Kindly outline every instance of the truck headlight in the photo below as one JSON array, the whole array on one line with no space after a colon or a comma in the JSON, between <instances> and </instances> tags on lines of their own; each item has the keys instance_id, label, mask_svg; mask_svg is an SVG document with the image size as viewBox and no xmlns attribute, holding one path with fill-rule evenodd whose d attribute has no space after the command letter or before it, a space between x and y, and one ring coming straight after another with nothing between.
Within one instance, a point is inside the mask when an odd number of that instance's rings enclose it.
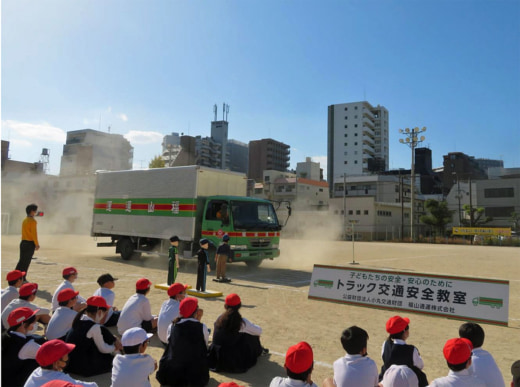
<instances>
[{"instance_id":1,"label":"truck headlight","mask_svg":"<svg viewBox=\"0 0 520 387\"><path fill-rule=\"evenodd\" d=\"M230 246L231 250L247 250L247 245L232 245Z\"/></svg>"}]
</instances>

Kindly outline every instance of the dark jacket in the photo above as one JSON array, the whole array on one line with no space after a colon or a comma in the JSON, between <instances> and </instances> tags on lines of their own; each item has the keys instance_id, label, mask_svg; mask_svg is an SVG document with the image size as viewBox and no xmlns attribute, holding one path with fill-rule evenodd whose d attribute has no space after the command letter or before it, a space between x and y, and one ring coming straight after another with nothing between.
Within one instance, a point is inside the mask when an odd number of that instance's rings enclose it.
<instances>
[{"instance_id":1,"label":"dark jacket","mask_svg":"<svg viewBox=\"0 0 520 387\"><path fill-rule=\"evenodd\" d=\"M419 381L419 387L423 387L428 386L428 382L426 374L420 369L413 364L413 354L415 347L407 344L403 345L395 345L391 339L385 341L382 359L384 363L381 369L381 372L378 379L381 381L386 370L392 365L406 365L416 374Z\"/></svg>"},{"instance_id":2,"label":"dark jacket","mask_svg":"<svg viewBox=\"0 0 520 387\"><path fill-rule=\"evenodd\" d=\"M1 385L7 387L12 387L23 386L30 375L38 366L38 365L35 359L30 359L22 360L18 357L18 353L27 342L33 339L30 335L25 338L7 332L2 334L1 343L1 355L2 353L1 366L2 373L1 380Z\"/></svg>"}]
</instances>

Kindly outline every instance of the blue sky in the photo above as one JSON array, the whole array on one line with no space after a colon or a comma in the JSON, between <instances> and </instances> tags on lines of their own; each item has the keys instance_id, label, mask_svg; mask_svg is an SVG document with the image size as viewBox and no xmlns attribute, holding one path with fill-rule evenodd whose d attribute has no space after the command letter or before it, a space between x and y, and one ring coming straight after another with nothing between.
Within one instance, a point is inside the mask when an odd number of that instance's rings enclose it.
<instances>
[{"instance_id":1,"label":"blue sky","mask_svg":"<svg viewBox=\"0 0 520 387\"><path fill-rule=\"evenodd\" d=\"M434 167L442 166L442 156L455 150L477 157L503 159L506 167L520 167L520 2L516 0L400 1L378 0L349 1L315 0L212 1L140 0L3 0L1 11L1 101L2 139L11 141L10 157L15 160L38 162L42 147L51 149L50 172L57 175L66 132L86 128L99 129L125 135L134 147L134 168L144 167L161 149L162 136L173 132L209 136L214 104L218 103L220 120L223 101L230 105L228 137L245 142L268 137L291 145L291 167L311 155L326 170L327 129L327 105L364 100L387 107L390 117L390 168L410 168L410 149L399 143L399 127L427 126L425 146L432 148Z\"/></svg>"}]
</instances>

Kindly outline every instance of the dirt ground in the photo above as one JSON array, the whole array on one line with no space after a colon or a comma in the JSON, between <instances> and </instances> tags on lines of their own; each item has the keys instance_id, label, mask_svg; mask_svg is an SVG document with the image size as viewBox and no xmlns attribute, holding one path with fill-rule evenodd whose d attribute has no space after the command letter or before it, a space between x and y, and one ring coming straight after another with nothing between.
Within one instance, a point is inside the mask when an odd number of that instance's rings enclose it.
<instances>
[{"instance_id":1,"label":"dirt ground","mask_svg":"<svg viewBox=\"0 0 520 387\"><path fill-rule=\"evenodd\" d=\"M351 325L357 325L367 330L370 336L368 352L377 365L381 367L380 348L386 337L385 322L395 312L308 300L308 288L314 264L345 265L352 261L352 242L344 242L284 239L281 243L281 256L273 261L265 261L258 269L249 269L242 263L228 265L228 276L234 280L229 284L220 284L210 281L214 273L209 273L208 288L224 292L224 297L198 300L204 311L203 322L212 328L214 321L223 310L224 298L227 294L237 292L243 301L242 315L263 328L262 344L270 350L270 355L260 358L257 365L244 374L225 374L211 373L209 386L232 380L242 385L267 386L274 376L284 376L284 354L289 346L303 340L310 343L314 350L315 366L312 378L319 386L325 377L332 376L332 362L344 354L339 338L343 329ZM483 347L493 354L507 383L511 380L510 365L520 357L520 249L508 247L466 246L355 242L355 259L361 266L510 280L509 327L485 325L486 339ZM120 279L116 283L116 306L120 308L134 291L137 278L146 277L156 284L166 282L167 259L156 256L145 256L125 262L116 254L114 248L98 248L95 241L87 236L65 235L39 235L42 247L31 264L28 279L39 284L37 304L49 308L53 292L61 281L61 269L72 264L80 273L74 287L87 299L97 288L96 279L100 274L108 272ZM409 343L417 346L424 360L426 372L430 381L448 372L441 350L446 340L457 336L460 321L408 313L411 320ZM18 257L19 236L3 236L1 255L2 280L15 267ZM185 262L180 270L177 280L194 286L196 277L194 262ZM154 289L149 294L153 313L157 314L163 301L167 299L166 291ZM164 350L158 339L154 336L148 351L158 361ZM100 386L110 386L110 373L91 378L77 378L97 381ZM151 380L153 386L159 385L153 374Z\"/></svg>"}]
</instances>

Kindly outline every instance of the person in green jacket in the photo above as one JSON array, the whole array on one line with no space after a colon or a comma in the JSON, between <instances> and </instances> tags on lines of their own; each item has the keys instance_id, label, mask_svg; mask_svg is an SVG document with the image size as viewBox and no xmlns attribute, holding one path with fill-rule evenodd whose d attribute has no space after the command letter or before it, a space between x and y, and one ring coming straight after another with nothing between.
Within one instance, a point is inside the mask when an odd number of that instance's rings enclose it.
<instances>
[{"instance_id":1,"label":"person in green jacket","mask_svg":"<svg viewBox=\"0 0 520 387\"><path fill-rule=\"evenodd\" d=\"M178 236L172 236L170 239L169 258L167 281L168 286L175 283L179 266L178 248L179 244L179 240Z\"/></svg>"}]
</instances>

